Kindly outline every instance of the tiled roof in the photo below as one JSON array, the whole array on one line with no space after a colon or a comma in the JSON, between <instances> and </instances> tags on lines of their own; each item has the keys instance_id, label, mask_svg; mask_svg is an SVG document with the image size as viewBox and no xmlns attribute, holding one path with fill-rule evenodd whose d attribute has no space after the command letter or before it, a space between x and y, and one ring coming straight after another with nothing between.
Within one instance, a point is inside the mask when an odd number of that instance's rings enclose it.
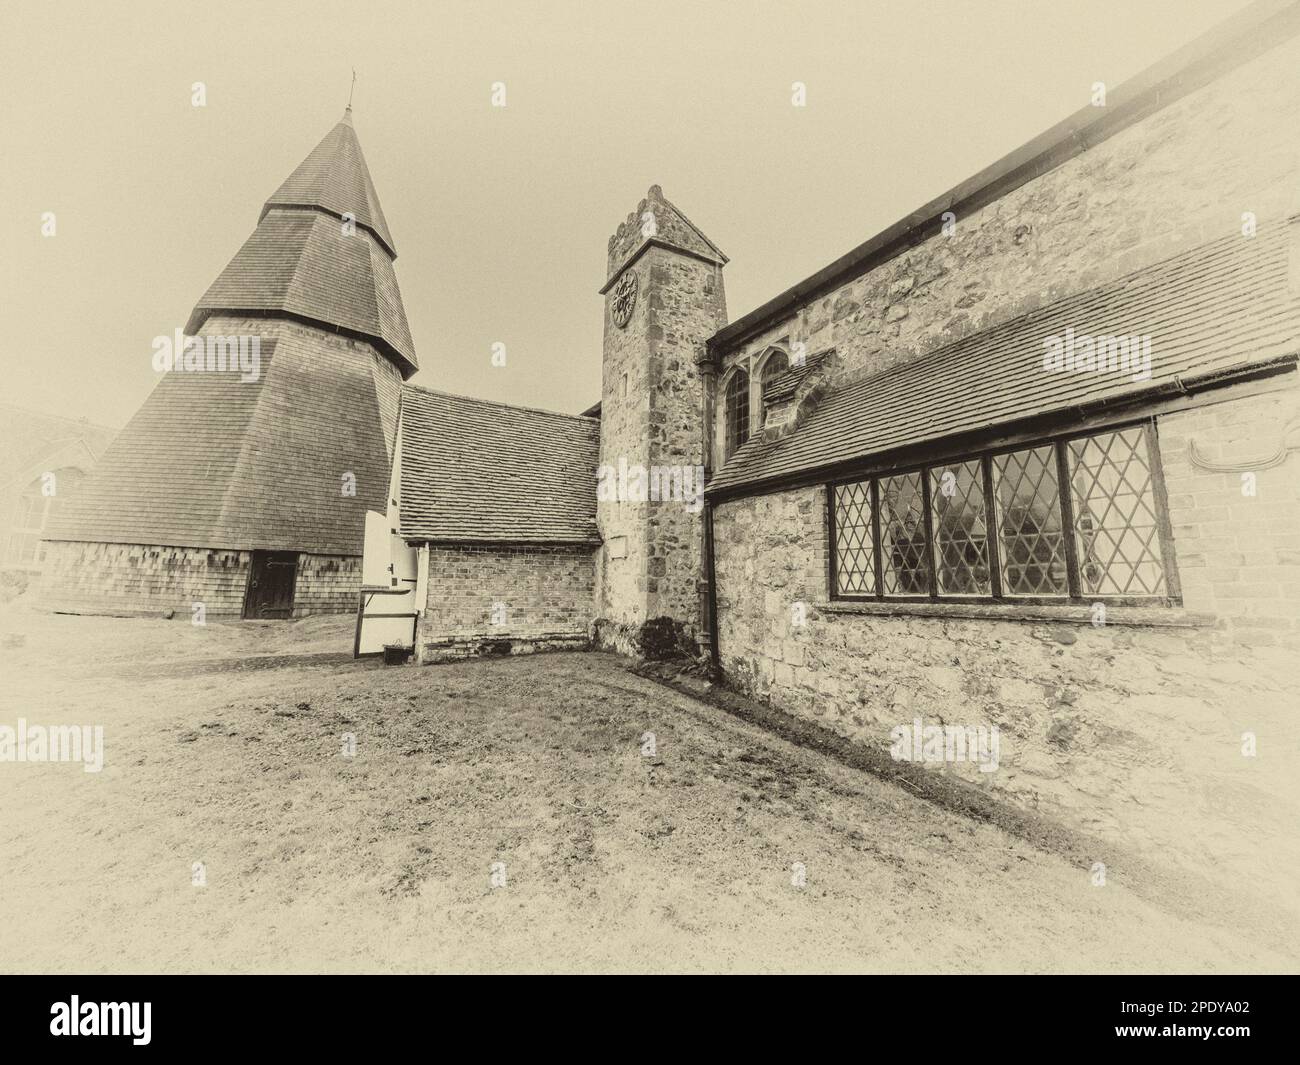
<instances>
[{"instance_id":1,"label":"tiled roof","mask_svg":"<svg viewBox=\"0 0 1300 1065\"><path fill-rule=\"evenodd\" d=\"M340 218L346 213L352 215L357 224L368 228L375 233L391 256L396 257L395 246L353 127L350 106L344 116L269 199L263 209L262 218L273 207L279 205L320 208Z\"/></svg>"},{"instance_id":2,"label":"tiled roof","mask_svg":"<svg viewBox=\"0 0 1300 1065\"><path fill-rule=\"evenodd\" d=\"M186 329L192 335L209 315L224 311L287 312L373 339L409 378L418 366L391 259L372 234L361 228L345 235L341 222L324 213L276 207L264 216L253 233L197 303Z\"/></svg>"},{"instance_id":3,"label":"tiled roof","mask_svg":"<svg viewBox=\"0 0 1300 1065\"><path fill-rule=\"evenodd\" d=\"M296 550L322 554L361 555L366 510L384 510L389 478L390 455L381 416L386 391L397 389L397 375L372 353L312 328L268 319L260 336L261 378L242 382L238 371L167 373L108 449L67 507L53 514L44 539L236 549ZM240 324L214 318L207 329L231 332ZM349 472L355 477L356 496L342 494L342 478Z\"/></svg>"},{"instance_id":4,"label":"tiled roof","mask_svg":"<svg viewBox=\"0 0 1300 1065\"><path fill-rule=\"evenodd\" d=\"M1288 286L1288 257L1300 236L1300 222L1261 225L1258 237L1225 236L1110 283L1066 298L846 387L826 398L794 433L768 441L756 433L710 481L709 493L738 489L964 433L1007 425L1031 417L1137 397L1139 393L1207 374L1295 355L1300 348L1300 293ZM1051 372L1043 368L1046 338L1064 336L1068 327L1078 335L1148 335L1151 339L1151 378L1140 382L1121 372Z\"/></svg>"},{"instance_id":5,"label":"tiled roof","mask_svg":"<svg viewBox=\"0 0 1300 1065\"><path fill-rule=\"evenodd\" d=\"M599 450L599 422L593 418L560 414L441 393L406 384L402 391L401 426L401 534L408 540L519 543L598 543L596 524L596 474Z\"/></svg>"}]
</instances>

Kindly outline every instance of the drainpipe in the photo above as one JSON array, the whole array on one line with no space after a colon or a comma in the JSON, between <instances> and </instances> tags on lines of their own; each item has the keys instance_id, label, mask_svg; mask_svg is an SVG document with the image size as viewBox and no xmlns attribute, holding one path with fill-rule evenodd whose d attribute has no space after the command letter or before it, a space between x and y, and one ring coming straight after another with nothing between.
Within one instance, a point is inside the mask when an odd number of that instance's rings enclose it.
<instances>
[{"instance_id":1,"label":"drainpipe","mask_svg":"<svg viewBox=\"0 0 1300 1065\"><path fill-rule=\"evenodd\" d=\"M703 588L702 605L712 667L715 674L721 673L714 560L713 508L706 498L704 507L702 535ZM706 345L697 356L697 363L702 389L702 455L705 483L711 478L713 467L714 441L714 409L717 363Z\"/></svg>"},{"instance_id":2,"label":"drainpipe","mask_svg":"<svg viewBox=\"0 0 1300 1065\"><path fill-rule=\"evenodd\" d=\"M714 538L713 505L706 500L704 512L704 561L706 592L706 608L711 664L716 678L721 676L721 664L719 640L719 626L717 610L716 579L714 561Z\"/></svg>"}]
</instances>

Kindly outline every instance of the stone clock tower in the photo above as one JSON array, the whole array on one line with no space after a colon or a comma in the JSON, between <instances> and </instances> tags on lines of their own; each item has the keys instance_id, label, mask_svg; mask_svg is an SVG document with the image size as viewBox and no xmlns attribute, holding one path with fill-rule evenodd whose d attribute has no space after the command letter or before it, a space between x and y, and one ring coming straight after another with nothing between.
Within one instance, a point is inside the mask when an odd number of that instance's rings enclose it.
<instances>
[{"instance_id":1,"label":"stone clock tower","mask_svg":"<svg viewBox=\"0 0 1300 1065\"><path fill-rule=\"evenodd\" d=\"M599 558L597 602L601 643L626 652L638 650L646 621L671 618L680 634L692 640L699 635L704 446L703 393L696 360L707 339L727 323L722 269L728 258L664 196L656 184L609 240L605 298L600 457L602 472L596 518L603 543Z\"/></svg>"}]
</instances>

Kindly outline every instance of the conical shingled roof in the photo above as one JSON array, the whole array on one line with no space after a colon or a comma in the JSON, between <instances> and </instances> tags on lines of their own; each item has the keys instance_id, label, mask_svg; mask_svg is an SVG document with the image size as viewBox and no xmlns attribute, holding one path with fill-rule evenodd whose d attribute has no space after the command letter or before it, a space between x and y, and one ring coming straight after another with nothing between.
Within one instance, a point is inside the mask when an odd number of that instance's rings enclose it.
<instances>
[{"instance_id":1,"label":"conical shingled roof","mask_svg":"<svg viewBox=\"0 0 1300 1065\"><path fill-rule=\"evenodd\" d=\"M341 218L346 213L351 214L357 223L373 231L392 257L396 258L395 245L389 230L354 129L349 105L344 116L269 199L263 208L262 217L274 206L318 207Z\"/></svg>"},{"instance_id":2,"label":"conical shingled roof","mask_svg":"<svg viewBox=\"0 0 1300 1065\"><path fill-rule=\"evenodd\" d=\"M101 458L91 476L64 509L51 514L43 539L247 550L293 550L326 555L361 555L365 511L385 509L400 383L396 373L371 352L356 357L349 342L291 322L270 320L260 324L260 377L246 382L238 370L167 373ZM217 316L199 334L232 335L245 330L248 321ZM341 493L341 478L346 472L355 479L355 496Z\"/></svg>"},{"instance_id":3,"label":"conical shingled roof","mask_svg":"<svg viewBox=\"0 0 1300 1065\"><path fill-rule=\"evenodd\" d=\"M408 378L419 368L394 269L392 241L348 113L264 205L257 228L195 306L185 331L194 336L209 317L219 313L283 315L320 324L373 342ZM355 227L344 224L344 214L353 216Z\"/></svg>"},{"instance_id":4,"label":"conical shingled roof","mask_svg":"<svg viewBox=\"0 0 1300 1065\"><path fill-rule=\"evenodd\" d=\"M361 556L366 511L385 510L401 383L417 367L381 213L350 124L345 137L333 132L299 169L324 174L317 203L268 203L255 230L196 306L185 331L192 337L257 337L261 371L249 378L242 370L192 367L167 373L65 508L52 514L44 539L222 550L290 550L326 556ZM115 573L112 596L152 595L140 574L123 571ZM311 183L291 177L282 187L297 195ZM338 210L356 213L356 227L345 226ZM363 200L346 199L347 189L362 190ZM344 493L344 477L356 490Z\"/></svg>"}]
</instances>

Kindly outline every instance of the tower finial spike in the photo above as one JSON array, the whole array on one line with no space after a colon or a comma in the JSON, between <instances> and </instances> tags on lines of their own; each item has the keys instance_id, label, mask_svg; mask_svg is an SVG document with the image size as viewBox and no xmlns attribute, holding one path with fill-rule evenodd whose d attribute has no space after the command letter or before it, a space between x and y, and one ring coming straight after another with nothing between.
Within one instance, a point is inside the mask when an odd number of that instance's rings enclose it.
<instances>
[{"instance_id":1,"label":"tower finial spike","mask_svg":"<svg viewBox=\"0 0 1300 1065\"><path fill-rule=\"evenodd\" d=\"M346 110L351 112L352 103L356 80L357 77L355 68L352 68L352 78L349 95L349 98Z\"/></svg>"}]
</instances>

